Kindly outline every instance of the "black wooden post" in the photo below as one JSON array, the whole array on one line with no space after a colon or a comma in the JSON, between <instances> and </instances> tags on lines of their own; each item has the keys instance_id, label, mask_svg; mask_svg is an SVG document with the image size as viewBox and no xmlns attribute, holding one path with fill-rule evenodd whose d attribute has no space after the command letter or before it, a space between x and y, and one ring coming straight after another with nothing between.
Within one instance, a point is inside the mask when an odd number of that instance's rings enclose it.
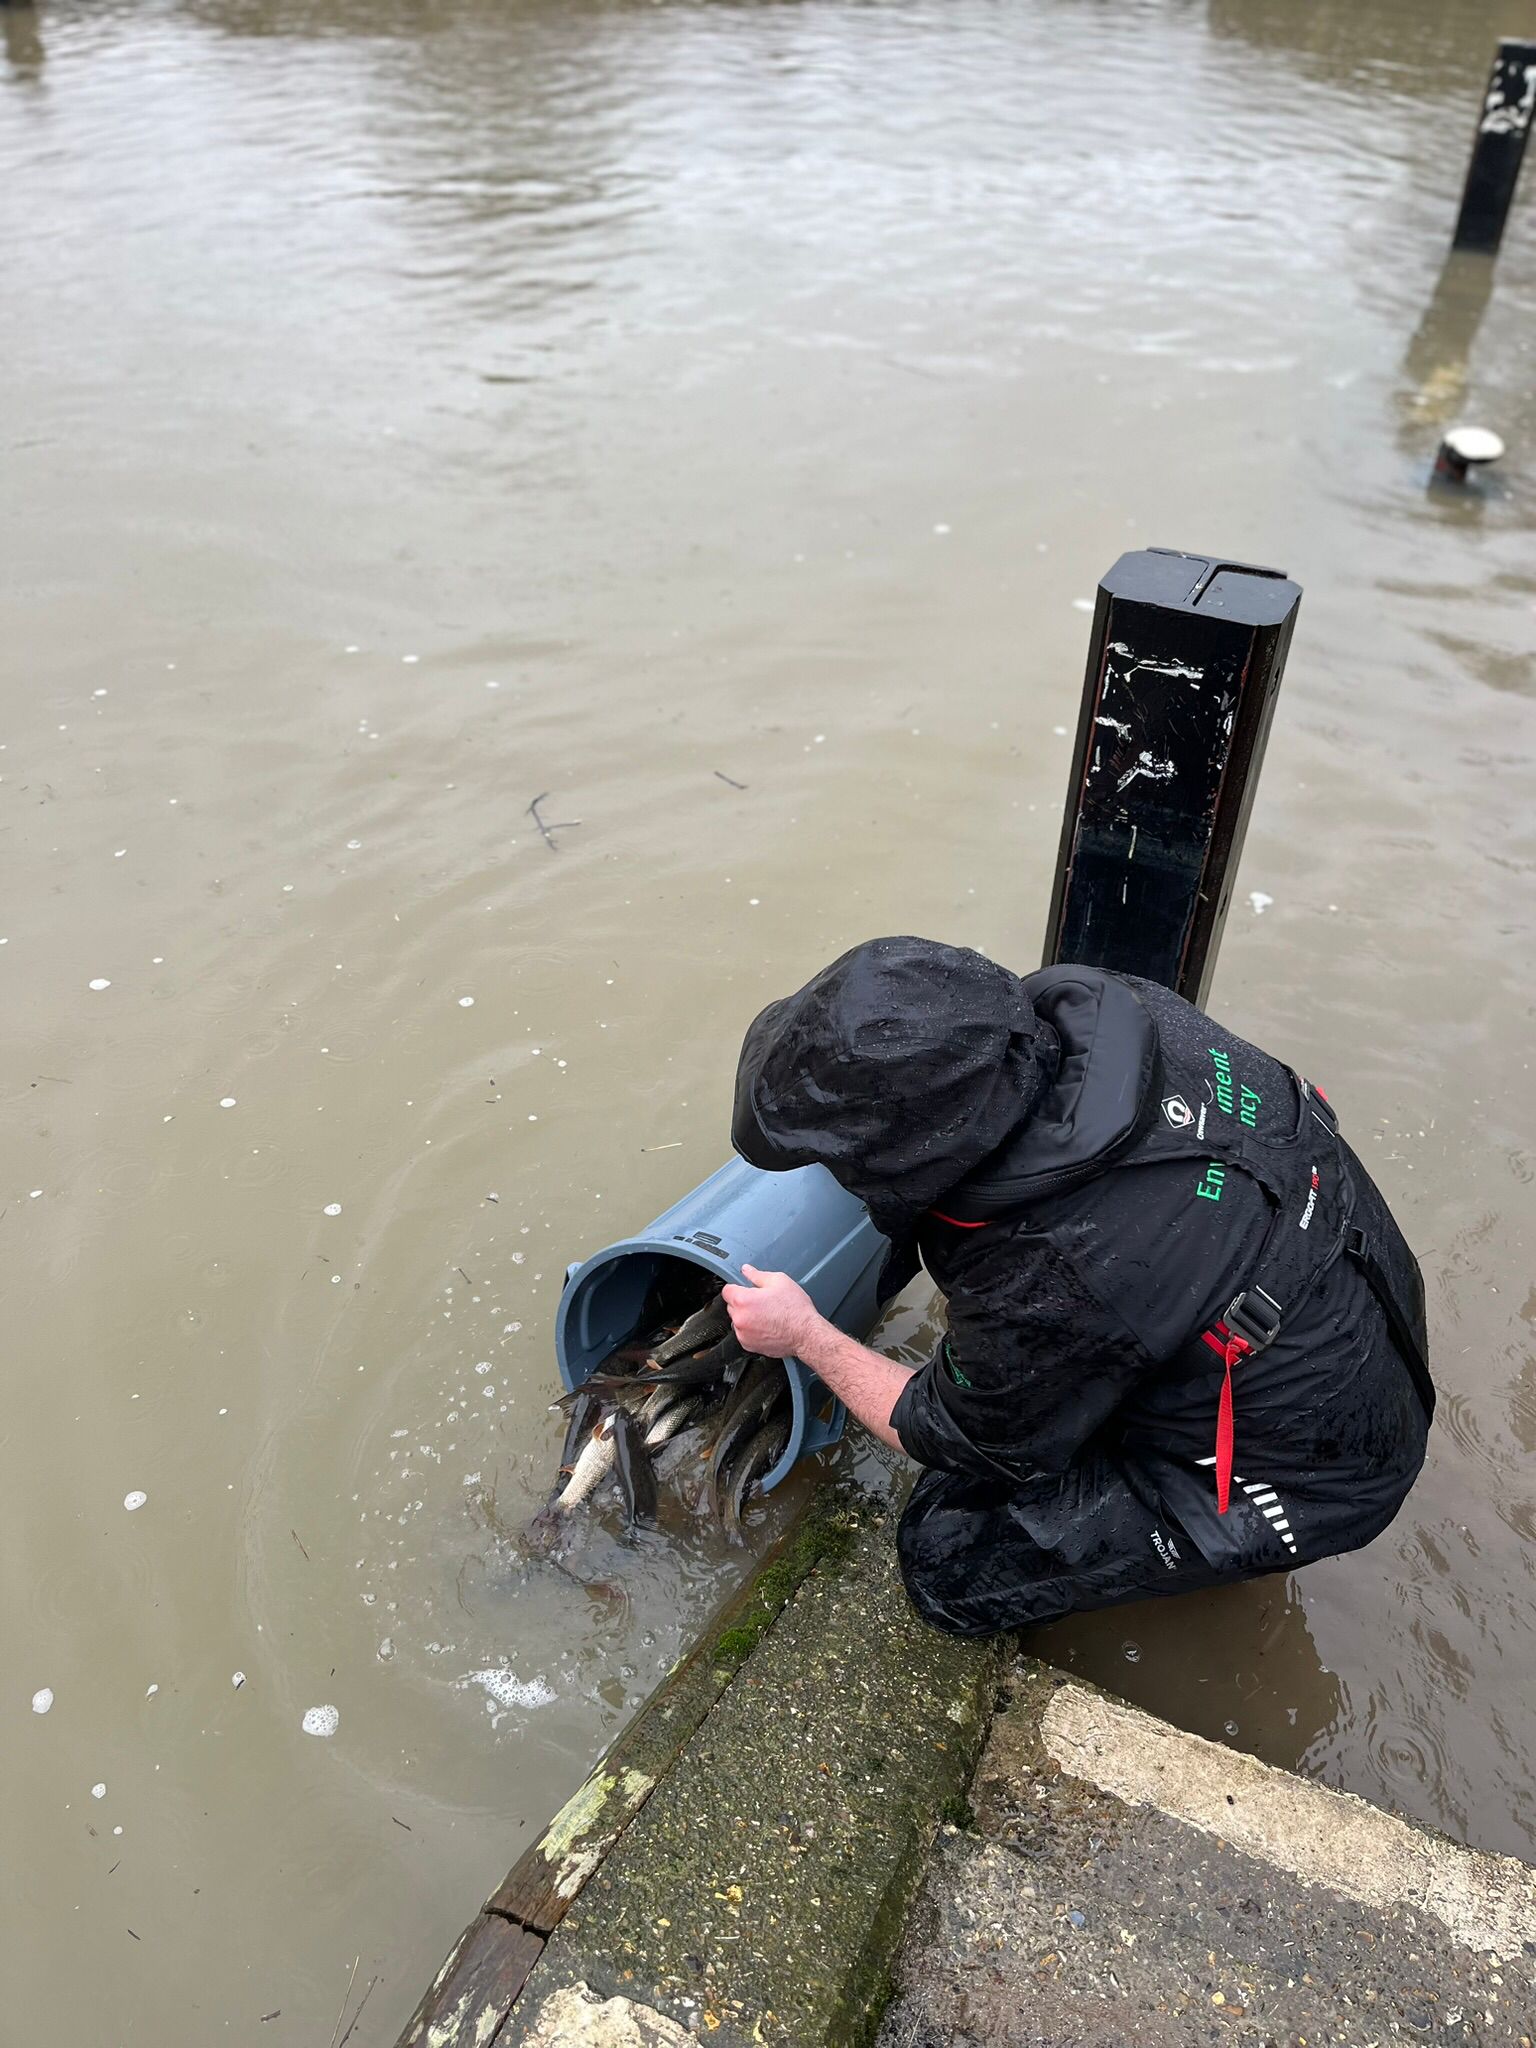
<instances>
[{"instance_id":1,"label":"black wooden post","mask_svg":"<svg viewBox=\"0 0 1536 2048\"><path fill-rule=\"evenodd\" d=\"M1070 961L1147 976L1200 1003L1208 990L1301 591L1280 572L1153 548L1123 555L1100 583L1043 961Z\"/></svg>"},{"instance_id":2,"label":"black wooden post","mask_svg":"<svg viewBox=\"0 0 1536 2048\"><path fill-rule=\"evenodd\" d=\"M1536 102L1536 42L1505 39L1498 46L1481 111L1453 244L1458 249L1497 252L1515 189Z\"/></svg>"}]
</instances>

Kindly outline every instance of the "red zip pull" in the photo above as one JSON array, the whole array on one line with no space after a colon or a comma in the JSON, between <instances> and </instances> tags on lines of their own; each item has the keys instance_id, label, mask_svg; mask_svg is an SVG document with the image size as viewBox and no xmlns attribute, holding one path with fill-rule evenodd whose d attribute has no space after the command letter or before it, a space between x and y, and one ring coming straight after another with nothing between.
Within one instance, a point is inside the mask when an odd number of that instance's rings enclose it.
<instances>
[{"instance_id":1,"label":"red zip pull","mask_svg":"<svg viewBox=\"0 0 1536 2048\"><path fill-rule=\"evenodd\" d=\"M1228 1513L1234 1457L1234 1417L1232 1371L1234 1364L1253 1349L1246 1338L1234 1334L1229 1337L1224 1350L1224 1377L1219 1400L1215 1452L1215 1469L1218 1515Z\"/></svg>"}]
</instances>

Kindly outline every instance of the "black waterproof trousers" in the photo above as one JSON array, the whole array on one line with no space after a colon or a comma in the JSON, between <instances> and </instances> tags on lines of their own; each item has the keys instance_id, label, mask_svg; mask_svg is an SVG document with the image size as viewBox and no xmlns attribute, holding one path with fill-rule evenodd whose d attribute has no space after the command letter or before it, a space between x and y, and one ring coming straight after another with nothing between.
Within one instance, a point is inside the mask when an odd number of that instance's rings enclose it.
<instances>
[{"instance_id":1,"label":"black waterproof trousers","mask_svg":"<svg viewBox=\"0 0 1536 2048\"><path fill-rule=\"evenodd\" d=\"M1031 1626L1080 1612L1267 1575L1264 1571L1212 1567L1184 1532L1146 1506L1110 1459L1088 1454L1063 1477L1026 1487L930 1469L918 1480L897 1534L899 1559L909 1597L925 1621L949 1633L979 1636ZM1292 1568L1283 1558L1272 1569Z\"/></svg>"}]
</instances>

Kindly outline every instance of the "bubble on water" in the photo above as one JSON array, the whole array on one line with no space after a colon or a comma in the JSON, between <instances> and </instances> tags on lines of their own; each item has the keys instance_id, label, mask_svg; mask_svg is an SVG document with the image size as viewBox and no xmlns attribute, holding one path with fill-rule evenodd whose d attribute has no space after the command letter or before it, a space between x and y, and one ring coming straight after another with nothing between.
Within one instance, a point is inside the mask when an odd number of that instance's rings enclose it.
<instances>
[{"instance_id":1,"label":"bubble on water","mask_svg":"<svg viewBox=\"0 0 1536 2048\"><path fill-rule=\"evenodd\" d=\"M246 1682L246 1675L242 1670L237 1670L232 1675L231 1680L232 1686L236 1689L243 1687Z\"/></svg>"},{"instance_id":2,"label":"bubble on water","mask_svg":"<svg viewBox=\"0 0 1536 2048\"><path fill-rule=\"evenodd\" d=\"M93 991L104 991L111 986L110 980L105 978L94 978L89 983L89 988Z\"/></svg>"},{"instance_id":3,"label":"bubble on water","mask_svg":"<svg viewBox=\"0 0 1536 2048\"><path fill-rule=\"evenodd\" d=\"M1229 1720L1223 1724L1225 1733L1230 1737L1235 1737L1239 1732L1239 1725L1234 1721Z\"/></svg>"},{"instance_id":4,"label":"bubble on water","mask_svg":"<svg viewBox=\"0 0 1536 2048\"><path fill-rule=\"evenodd\" d=\"M521 1681L509 1667L502 1666L470 1672L462 1682L462 1686L479 1685L488 1696L487 1703L494 1715L497 1708L506 1711L515 1708L537 1708L554 1702L558 1696L542 1677Z\"/></svg>"},{"instance_id":5,"label":"bubble on water","mask_svg":"<svg viewBox=\"0 0 1536 2048\"><path fill-rule=\"evenodd\" d=\"M226 1109L236 1106L237 1099L233 1097L221 1098L219 1106Z\"/></svg>"},{"instance_id":6,"label":"bubble on water","mask_svg":"<svg viewBox=\"0 0 1536 2048\"><path fill-rule=\"evenodd\" d=\"M331 1284L340 1284L342 1277L340 1274L333 1274L331 1277Z\"/></svg>"},{"instance_id":7,"label":"bubble on water","mask_svg":"<svg viewBox=\"0 0 1536 2048\"><path fill-rule=\"evenodd\" d=\"M35 1190L29 1191L29 1199L35 1199L40 1198L44 1191L40 1188Z\"/></svg>"},{"instance_id":8,"label":"bubble on water","mask_svg":"<svg viewBox=\"0 0 1536 2048\"><path fill-rule=\"evenodd\" d=\"M496 680L486 680L485 687L489 690L495 690L500 688L500 683Z\"/></svg>"},{"instance_id":9,"label":"bubble on water","mask_svg":"<svg viewBox=\"0 0 1536 2048\"><path fill-rule=\"evenodd\" d=\"M933 525L932 531L937 535L948 535L952 530L950 524L946 522L938 522Z\"/></svg>"},{"instance_id":10,"label":"bubble on water","mask_svg":"<svg viewBox=\"0 0 1536 2048\"><path fill-rule=\"evenodd\" d=\"M1261 914L1274 903L1273 896L1260 890L1249 891L1248 900L1255 914Z\"/></svg>"},{"instance_id":11,"label":"bubble on water","mask_svg":"<svg viewBox=\"0 0 1536 2048\"><path fill-rule=\"evenodd\" d=\"M35 1692L31 1701L32 1710L35 1714L44 1715L48 1713L54 1704L54 1693L51 1688L45 1687Z\"/></svg>"},{"instance_id":12,"label":"bubble on water","mask_svg":"<svg viewBox=\"0 0 1536 2048\"><path fill-rule=\"evenodd\" d=\"M355 644L349 644L344 647L344 652L350 655L358 653L360 650L359 645Z\"/></svg>"},{"instance_id":13,"label":"bubble on water","mask_svg":"<svg viewBox=\"0 0 1536 2048\"><path fill-rule=\"evenodd\" d=\"M467 1008L474 1006L475 998L471 995L463 995L458 1000L459 1006Z\"/></svg>"},{"instance_id":14,"label":"bubble on water","mask_svg":"<svg viewBox=\"0 0 1536 2048\"><path fill-rule=\"evenodd\" d=\"M1122 1654L1126 1661L1133 1663L1139 1662L1143 1653L1139 1644L1128 1639L1122 1645Z\"/></svg>"},{"instance_id":15,"label":"bubble on water","mask_svg":"<svg viewBox=\"0 0 1536 2048\"><path fill-rule=\"evenodd\" d=\"M160 1689L159 1683L151 1683L147 1689L145 1697L150 1698L156 1695Z\"/></svg>"},{"instance_id":16,"label":"bubble on water","mask_svg":"<svg viewBox=\"0 0 1536 2048\"><path fill-rule=\"evenodd\" d=\"M98 688L93 692L93 696L97 698L102 698L107 696L108 692L106 688Z\"/></svg>"},{"instance_id":17,"label":"bubble on water","mask_svg":"<svg viewBox=\"0 0 1536 2048\"><path fill-rule=\"evenodd\" d=\"M352 839L346 842L347 850L359 850L363 844L360 839Z\"/></svg>"},{"instance_id":18,"label":"bubble on water","mask_svg":"<svg viewBox=\"0 0 1536 2048\"><path fill-rule=\"evenodd\" d=\"M379 1661L389 1662L395 1657L395 1646L391 1637L386 1636L379 1642L376 1654Z\"/></svg>"},{"instance_id":19,"label":"bubble on water","mask_svg":"<svg viewBox=\"0 0 1536 2048\"><path fill-rule=\"evenodd\" d=\"M147 1502L147 1493L141 1490L133 1490L124 1496L123 1506L126 1510L132 1512L142 1507Z\"/></svg>"},{"instance_id":20,"label":"bubble on water","mask_svg":"<svg viewBox=\"0 0 1536 2048\"><path fill-rule=\"evenodd\" d=\"M413 653L402 656L402 660L405 664L410 665L418 663L420 658L419 655Z\"/></svg>"},{"instance_id":21,"label":"bubble on water","mask_svg":"<svg viewBox=\"0 0 1536 2048\"><path fill-rule=\"evenodd\" d=\"M339 1725L339 1710L331 1703L310 1707L303 1715L301 1726L306 1734L323 1738L328 1738L334 1735Z\"/></svg>"},{"instance_id":22,"label":"bubble on water","mask_svg":"<svg viewBox=\"0 0 1536 2048\"><path fill-rule=\"evenodd\" d=\"M325 1206L323 1213L327 1216L336 1216L343 1212L341 1203L330 1203Z\"/></svg>"},{"instance_id":23,"label":"bubble on water","mask_svg":"<svg viewBox=\"0 0 1536 2048\"><path fill-rule=\"evenodd\" d=\"M107 1788L105 1782L99 1782L91 1787L91 1796L99 1801L106 1796Z\"/></svg>"},{"instance_id":24,"label":"bubble on water","mask_svg":"<svg viewBox=\"0 0 1536 2048\"><path fill-rule=\"evenodd\" d=\"M484 1375L488 1373L493 1369L490 1361L481 1361L476 1363L475 1370L477 1374Z\"/></svg>"}]
</instances>

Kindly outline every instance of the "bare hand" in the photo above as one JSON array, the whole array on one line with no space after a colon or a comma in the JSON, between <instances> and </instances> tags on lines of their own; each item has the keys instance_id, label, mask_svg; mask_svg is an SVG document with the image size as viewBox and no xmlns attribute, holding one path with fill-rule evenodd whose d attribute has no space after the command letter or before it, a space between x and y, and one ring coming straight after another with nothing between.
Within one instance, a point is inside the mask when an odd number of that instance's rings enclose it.
<instances>
[{"instance_id":1,"label":"bare hand","mask_svg":"<svg viewBox=\"0 0 1536 2048\"><path fill-rule=\"evenodd\" d=\"M787 1274L780 1272L766 1273L744 1263L742 1270L750 1286L727 1285L722 1291L737 1338L746 1352L768 1357L803 1356L804 1348L824 1322L807 1293Z\"/></svg>"}]
</instances>

